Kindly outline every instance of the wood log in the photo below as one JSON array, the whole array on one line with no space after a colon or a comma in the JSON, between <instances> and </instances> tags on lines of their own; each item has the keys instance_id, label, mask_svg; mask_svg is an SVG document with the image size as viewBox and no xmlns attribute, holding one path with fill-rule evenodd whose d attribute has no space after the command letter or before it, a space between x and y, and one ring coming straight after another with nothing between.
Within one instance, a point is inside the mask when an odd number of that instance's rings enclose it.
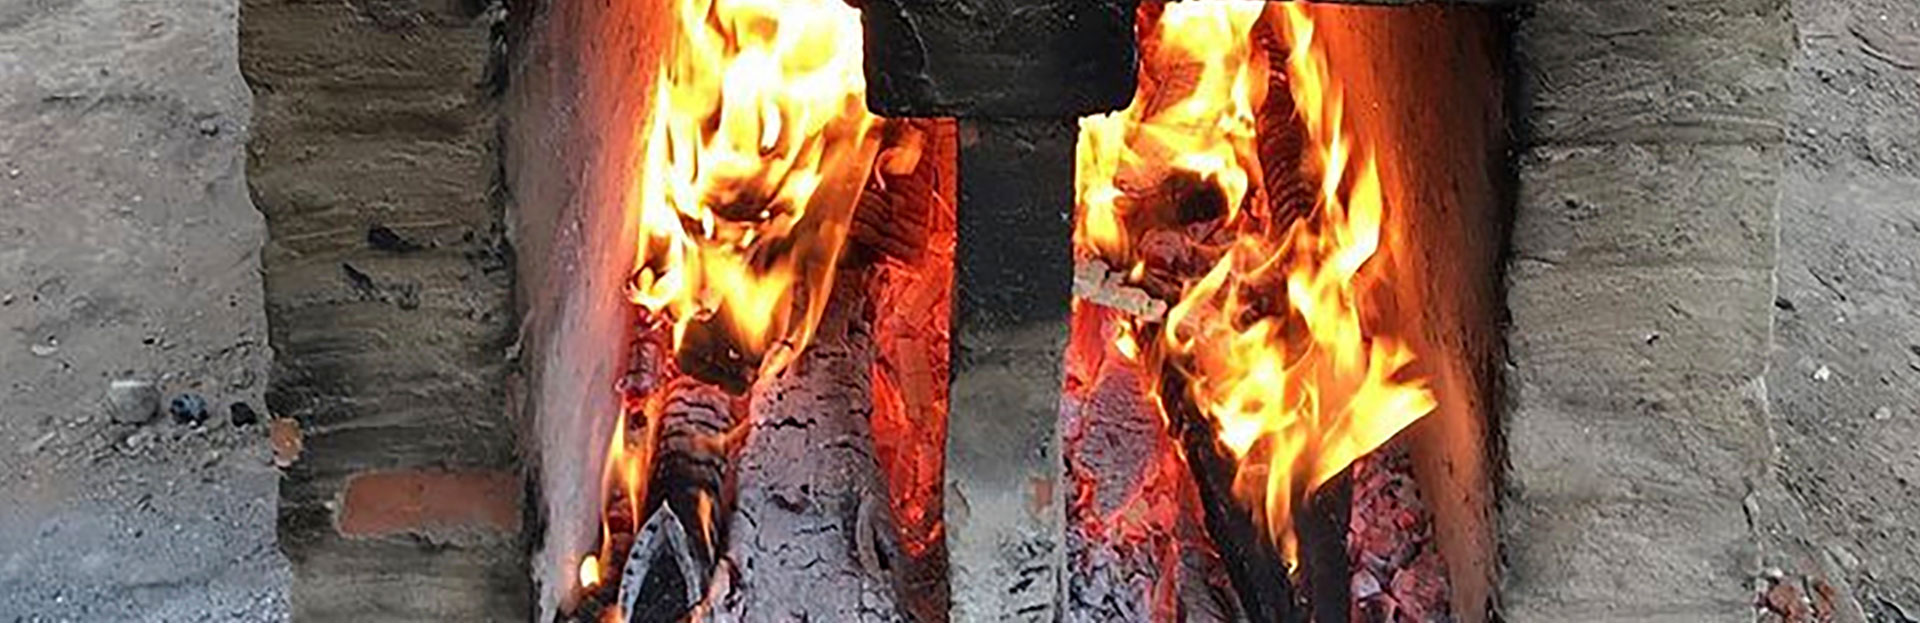
<instances>
[{"instance_id":1,"label":"wood log","mask_svg":"<svg viewBox=\"0 0 1920 623\"><path fill-rule=\"evenodd\" d=\"M735 425L733 398L716 386L683 376L670 381L658 406L659 429L645 509L670 507L693 540L688 547L702 577L712 573L713 551L727 499L727 476L729 472L729 452L727 445Z\"/></svg>"},{"instance_id":2,"label":"wood log","mask_svg":"<svg viewBox=\"0 0 1920 623\"><path fill-rule=\"evenodd\" d=\"M1350 619L1350 573L1347 544L1348 522L1352 489L1350 470L1324 483L1312 492L1293 516L1294 529L1299 541L1299 568L1295 576L1310 606L1314 623L1348 623Z\"/></svg>"},{"instance_id":3,"label":"wood log","mask_svg":"<svg viewBox=\"0 0 1920 623\"><path fill-rule=\"evenodd\" d=\"M1228 622L1245 620L1220 555L1206 535L1195 488L1183 467L1136 363L1117 355L1106 340L1100 340L1105 351L1100 362L1076 362L1069 365L1070 374L1090 371L1093 378L1073 379L1068 383L1081 389L1063 395L1061 414L1063 449L1073 501L1068 508L1068 603L1063 620L1076 623L1179 621L1191 623ZM1113 312L1087 305L1074 319L1077 326ZM1076 356L1091 349L1074 348Z\"/></svg>"},{"instance_id":4,"label":"wood log","mask_svg":"<svg viewBox=\"0 0 1920 623\"><path fill-rule=\"evenodd\" d=\"M1190 401L1184 376L1176 370L1168 369L1162 376L1160 392L1170 425L1181 443L1204 509L1208 533L1220 550L1234 553L1226 558L1228 574L1251 623L1305 623L1309 613L1297 600L1285 563L1267 532L1257 523L1249 509L1234 499L1232 487L1236 464L1229 451L1219 442L1212 422Z\"/></svg>"},{"instance_id":5,"label":"wood log","mask_svg":"<svg viewBox=\"0 0 1920 623\"><path fill-rule=\"evenodd\" d=\"M1277 31L1278 26L1269 19L1256 27L1256 44L1264 53L1267 66L1267 85L1255 131L1260 160L1262 193L1267 200L1265 225L1268 231L1278 235L1295 221L1311 213L1315 206L1316 194L1309 181L1319 179L1305 170L1307 139L1304 121L1297 112L1286 71L1286 62L1289 52Z\"/></svg>"},{"instance_id":6,"label":"wood log","mask_svg":"<svg viewBox=\"0 0 1920 623\"><path fill-rule=\"evenodd\" d=\"M864 273L842 273L810 347L779 374L756 383L750 394L750 425L736 463L736 501L728 517L724 558L697 620L741 622L835 621L853 623L906 621L899 599L899 552L885 484L875 458L869 426L872 343Z\"/></svg>"},{"instance_id":7,"label":"wood log","mask_svg":"<svg viewBox=\"0 0 1920 623\"><path fill-rule=\"evenodd\" d=\"M932 125L938 121L927 119L889 120L883 132L883 146L854 213L850 236L856 256L869 260L890 259L910 263L916 262L926 249L942 199L939 189L943 161L952 162L951 150L936 142Z\"/></svg>"}]
</instances>

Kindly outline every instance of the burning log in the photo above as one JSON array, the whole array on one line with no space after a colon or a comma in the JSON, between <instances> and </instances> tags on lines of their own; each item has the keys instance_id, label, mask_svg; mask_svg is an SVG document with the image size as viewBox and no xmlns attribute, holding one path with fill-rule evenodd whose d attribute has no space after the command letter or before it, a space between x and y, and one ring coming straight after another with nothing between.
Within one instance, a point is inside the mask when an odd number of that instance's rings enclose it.
<instances>
[{"instance_id":1,"label":"burning log","mask_svg":"<svg viewBox=\"0 0 1920 623\"><path fill-rule=\"evenodd\" d=\"M751 394L751 421L737 461L736 500L728 519L724 560L704 602L704 619L719 622L830 621L855 623L905 621L899 593L899 552L885 484L874 455L870 432L872 343L864 274L842 274L809 348L777 375L757 383Z\"/></svg>"},{"instance_id":2,"label":"burning log","mask_svg":"<svg viewBox=\"0 0 1920 623\"><path fill-rule=\"evenodd\" d=\"M1315 203L1313 188L1307 181L1314 178L1303 169L1303 158L1307 152L1306 130L1296 109L1285 65L1289 51L1272 25L1264 25L1256 29L1255 41L1264 54L1268 64L1266 94L1256 128L1256 135L1261 161L1262 185L1267 201L1268 225L1273 232L1284 231L1290 223L1311 213Z\"/></svg>"},{"instance_id":3,"label":"burning log","mask_svg":"<svg viewBox=\"0 0 1920 623\"><path fill-rule=\"evenodd\" d=\"M1068 386L1078 388L1062 396L1061 421L1071 494L1067 539L1069 567L1067 622L1146 621L1228 622L1244 620L1220 556L1208 539L1199 512L1198 495L1185 472L1136 362L1117 353L1107 339L1094 339L1102 351L1094 361L1074 361ZM1074 321L1077 335L1102 322L1112 312L1089 306L1081 308ZM1076 356L1095 349L1075 349Z\"/></svg>"},{"instance_id":4,"label":"burning log","mask_svg":"<svg viewBox=\"0 0 1920 623\"><path fill-rule=\"evenodd\" d=\"M954 162L958 145L955 122L926 122L913 175L933 185L914 198L918 205L914 209L928 225L918 253L909 257L895 257L874 266L874 338L876 346L873 380L874 408L872 418L876 455L886 476L902 549L905 607L914 621L935 622L948 620L948 577L943 516L947 409L955 228L953 167L940 165ZM905 167L906 155L898 148L883 150L876 169L886 175ZM856 257L873 253L855 250Z\"/></svg>"},{"instance_id":5,"label":"burning log","mask_svg":"<svg viewBox=\"0 0 1920 623\"><path fill-rule=\"evenodd\" d=\"M733 399L717 387L686 376L672 376L672 371L637 366L621 384L631 408L629 427L645 421L657 422L650 479L633 489L646 497L644 505L632 506L627 489L618 489L608 508L611 560L625 560L617 601L628 623L670 623L680 621L699 601L714 567L715 520L723 502L729 463L727 445L735 421ZM635 339L634 357L664 355L657 332L642 331ZM637 531L632 529L636 507L649 518ZM649 439L643 430L631 433L638 439Z\"/></svg>"},{"instance_id":6,"label":"burning log","mask_svg":"<svg viewBox=\"0 0 1920 623\"><path fill-rule=\"evenodd\" d=\"M1221 444L1212 424L1189 399L1184 378L1178 371L1168 370L1162 377L1160 392L1169 422L1182 445L1199 494L1209 534L1220 550L1236 553L1227 558L1227 570L1250 623L1304 623L1309 613L1297 603L1286 564L1267 532L1255 521L1254 514L1234 499L1232 488L1236 463L1229 450Z\"/></svg>"},{"instance_id":7,"label":"burning log","mask_svg":"<svg viewBox=\"0 0 1920 623\"><path fill-rule=\"evenodd\" d=\"M909 263L917 261L928 244L936 211L931 203L942 200L936 189L939 179L939 162L943 146L934 145L934 120L915 120L889 121L883 136L883 146L855 212L850 237L860 252Z\"/></svg>"},{"instance_id":8,"label":"burning log","mask_svg":"<svg viewBox=\"0 0 1920 623\"><path fill-rule=\"evenodd\" d=\"M673 510L680 524L691 529L693 559L699 564L702 578L711 572L716 529L715 518L719 516L729 464L727 443L735 424L733 399L717 387L681 376L669 383L660 409L658 438L651 485L648 489L648 508Z\"/></svg>"},{"instance_id":9,"label":"burning log","mask_svg":"<svg viewBox=\"0 0 1920 623\"><path fill-rule=\"evenodd\" d=\"M1350 623L1350 568L1348 562L1348 520L1351 509L1352 491L1350 470L1324 483L1310 494L1303 507L1294 516L1293 526L1299 542L1299 565L1294 576L1311 609L1311 618L1314 623Z\"/></svg>"}]
</instances>

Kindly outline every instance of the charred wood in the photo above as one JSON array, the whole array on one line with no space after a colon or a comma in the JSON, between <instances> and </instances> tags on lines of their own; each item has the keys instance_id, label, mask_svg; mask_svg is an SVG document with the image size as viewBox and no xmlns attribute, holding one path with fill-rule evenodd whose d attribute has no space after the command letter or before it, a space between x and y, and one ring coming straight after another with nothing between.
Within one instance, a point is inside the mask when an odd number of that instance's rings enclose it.
<instances>
[{"instance_id":1,"label":"charred wood","mask_svg":"<svg viewBox=\"0 0 1920 623\"><path fill-rule=\"evenodd\" d=\"M663 507L673 510L675 523L694 540L687 545L698 570L688 570L703 578L711 573L717 532L716 517L722 517L729 463L728 442L735 425L733 398L717 387L700 382L690 377L681 377L670 381L658 406L658 432L646 507L655 515Z\"/></svg>"},{"instance_id":2,"label":"charred wood","mask_svg":"<svg viewBox=\"0 0 1920 623\"><path fill-rule=\"evenodd\" d=\"M1232 488L1236 464L1229 451L1218 440L1214 426L1188 398L1186 383L1177 371L1170 370L1163 375L1160 391L1170 424L1182 446L1204 510L1208 532L1219 550L1235 554L1226 558L1228 574L1249 620L1254 623L1305 623L1309 614L1298 601L1284 560L1267 533L1254 519L1254 514L1234 499Z\"/></svg>"},{"instance_id":3,"label":"charred wood","mask_svg":"<svg viewBox=\"0 0 1920 623\"><path fill-rule=\"evenodd\" d=\"M908 263L916 262L926 249L933 227L938 202L943 201L938 189L942 161L951 161L952 155L934 137L933 120L912 119L889 121L883 132L883 147L855 210L850 237L857 253L870 259L891 259Z\"/></svg>"},{"instance_id":4,"label":"charred wood","mask_svg":"<svg viewBox=\"0 0 1920 623\"><path fill-rule=\"evenodd\" d=\"M1309 497L1305 505L1294 517L1294 528L1299 541L1300 557L1298 578L1311 609L1313 623L1348 623L1349 617L1351 572L1348 565L1347 534L1352 487L1349 472L1344 472L1318 487Z\"/></svg>"},{"instance_id":5,"label":"charred wood","mask_svg":"<svg viewBox=\"0 0 1920 623\"><path fill-rule=\"evenodd\" d=\"M1257 29L1256 43L1264 53L1268 65L1266 92L1256 124L1256 140L1261 160L1262 186L1267 202L1267 225L1273 233L1282 232L1294 221L1309 214L1315 206L1314 191L1307 181L1318 178L1305 170L1306 129L1296 109L1286 69L1288 50L1273 26L1264 24Z\"/></svg>"},{"instance_id":6,"label":"charred wood","mask_svg":"<svg viewBox=\"0 0 1920 623\"><path fill-rule=\"evenodd\" d=\"M1221 557L1207 536L1193 483L1181 464L1136 364L1115 354L1092 366L1094 378L1069 382L1083 388L1063 396L1061 422L1073 501L1069 506L1067 543L1070 568L1065 621L1092 623L1135 621L1235 622L1244 619ZM1083 313L1104 315L1104 310L1082 309Z\"/></svg>"},{"instance_id":7,"label":"charred wood","mask_svg":"<svg viewBox=\"0 0 1920 623\"><path fill-rule=\"evenodd\" d=\"M1450 600L1451 590L1445 563L1433 539L1433 516L1424 504L1412 473L1412 463L1405 444L1392 442L1357 461L1351 470L1353 510L1348 521L1347 553L1352 572L1352 620L1356 623L1445 623L1453 620Z\"/></svg>"},{"instance_id":8,"label":"charred wood","mask_svg":"<svg viewBox=\"0 0 1920 623\"><path fill-rule=\"evenodd\" d=\"M624 404L638 406L679 374L674 362L670 323L663 317L636 307L635 333L629 344L628 368L616 383Z\"/></svg>"},{"instance_id":9,"label":"charred wood","mask_svg":"<svg viewBox=\"0 0 1920 623\"><path fill-rule=\"evenodd\" d=\"M664 505L656 509L637 535L635 543L623 566L618 601L624 621L628 623L679 623L702 599L710 567L699 560L696 545L672 507Z\"/></svg>"},{"instance_id":10,"label":"charred wood","mask_svg":"<svg viewBox=\"0 0 1920 623\"><path fill-rule=\"evenodd\" d=\"M842 621L852 623L905 621L899 598L898 547L884 480L876 462L869 427L872 346L865 274L842 274L809 348L776 376L762 379L752 390L749 429L736 462L736 502L729 515L724 559L702 606L701 620L728 622Z\"/></svg>"}]
</instances>

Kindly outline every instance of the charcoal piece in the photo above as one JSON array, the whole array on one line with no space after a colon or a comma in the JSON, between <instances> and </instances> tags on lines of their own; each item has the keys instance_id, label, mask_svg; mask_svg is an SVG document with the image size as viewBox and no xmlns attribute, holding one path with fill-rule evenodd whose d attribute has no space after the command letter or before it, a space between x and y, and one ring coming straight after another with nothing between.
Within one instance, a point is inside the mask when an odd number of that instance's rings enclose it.
<instances>
[{"instance_id":1,"label":"charcoal piece","mask_svg":"<svg viewBox=\"0 0 1920 623\"><path fill-rule=\"evenodd\" d=\"M197 394L189 393L177 395L169 402L169 412L178 423L198 426L206 421L208 416L206 400Z\"/></svg>"},{"instance_id":2,"label":"charcoal piece","mask_svg":"<svg viewBox=\"0 0 1920 623\"><path fill-rule=\"evenodd\" d=\"M259 418L257 412L248 404L244 402L236 402L231 404L229 408L230 420L235 427L246 426L256 423Z\"/></svg>"},{"instance_id":3,"label":"charcoal piece","mask_svg":"<svg viewBox=\"0 0 1920 623\"><path fill-rule=\"evenodd\" d=\"M1406 443L1394 441L1357 460L1351 470L1353 508L1347 529L1347 557L1357 579L1364 573L1372 583L1368 591L1354 591L1350 615L1355 623L1438 623L1451 621L1451 589L1445 563L1433 539L1433 517L1421 499L1418 486L1412 475L1412 463Z\"/></svg>"},{"instance_id":4,"label":"charcoal piece","mask_svg":"<svg viewBox=\"0 0 1920 623\"><path fill-rule=\"evenodd\" d=\"M1061 417L1068 482L1073 491L1068 520L1068 604L1063 620L1069 623L1103 623L1109 621L1184 621L1188 623L1225 623L1245 620L1219 553L1207 537L1193 482L1182 466L1136 363L1105 347L1101 354L1084 354L1076 347L1075 355L1100 361L1074 361L1071 386L1086 388L1062 397ZM1076 335L1111 312L1083 306L1074 319Z\"/></svg>"}]
</instances>

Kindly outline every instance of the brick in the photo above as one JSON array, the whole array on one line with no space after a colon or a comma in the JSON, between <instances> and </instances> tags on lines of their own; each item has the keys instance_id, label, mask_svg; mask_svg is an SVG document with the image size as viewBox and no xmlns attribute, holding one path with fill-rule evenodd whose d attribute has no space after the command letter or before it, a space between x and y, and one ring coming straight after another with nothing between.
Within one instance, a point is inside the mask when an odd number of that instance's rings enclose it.
<instances>
[{"instance_id":1,"label":"brick","mask_svg":"<svg viewBox=\"0 0 1920 623\"><path fill-rule=\"evenodd\" d=\"M506 471L398 470L360 473L348 479L336 527L344 536L366 538L410 534L430 536L448 536L475 532L517 534L521 525L522 481L517 473Z\"/></svg>"}]
</instances>

